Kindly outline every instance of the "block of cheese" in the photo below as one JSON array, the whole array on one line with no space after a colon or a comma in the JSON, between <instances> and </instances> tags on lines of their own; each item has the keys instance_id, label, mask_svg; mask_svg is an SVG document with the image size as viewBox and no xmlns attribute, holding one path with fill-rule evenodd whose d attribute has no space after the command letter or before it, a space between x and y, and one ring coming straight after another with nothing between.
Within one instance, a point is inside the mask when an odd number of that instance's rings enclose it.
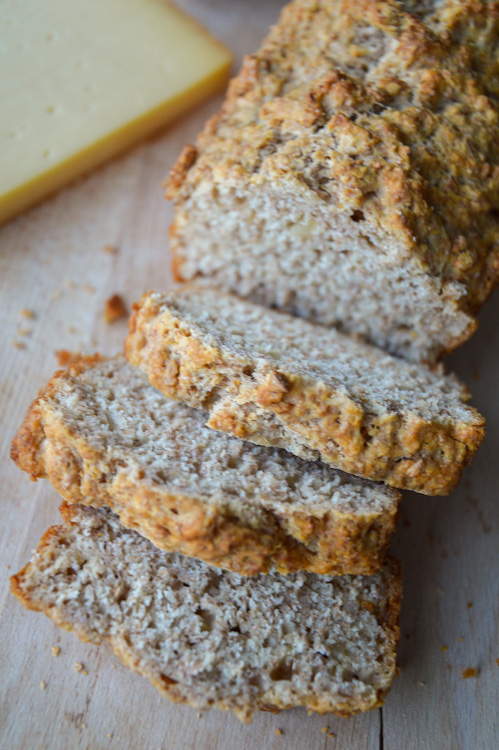
<instances>
[{"instance_id":1,"label":"block of cheese","mask_svg":"<svg viewBox=\"0 0 499 750\"><path fill-rule=\"evenodd\" d=\"M231 59L230 52L182 12L164 0L49 0L39 4L37 0L7 1L2 7L2 37L0 47L0 98L2 111L0 133L0 223L154 131L191 106L220 88L227 80Z\"/></svg>"}]
</instances>

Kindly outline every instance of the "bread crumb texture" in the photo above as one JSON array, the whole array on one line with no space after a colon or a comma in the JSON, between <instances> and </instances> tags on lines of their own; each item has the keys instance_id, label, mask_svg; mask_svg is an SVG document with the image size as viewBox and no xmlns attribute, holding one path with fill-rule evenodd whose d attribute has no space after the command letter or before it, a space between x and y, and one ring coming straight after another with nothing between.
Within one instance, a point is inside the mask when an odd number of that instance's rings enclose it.
<instances>
[{"instance_id":1,"label":"bread crumb texture","mask_svg":"<svg viewBox=\"0 0 499 750\"><path fill-rule=\"evenodd\" d=\"M343 715L379 707L396 672L395 650L399 635L398 624L401 590L399 566L390 559L376 576L320 576L302 571L285 577L275 572L251 578L213 568L200 561L161 551L137 533L124 528L110 511L66 505L61 508L65 523L46 532L30 563L11 580L12 591L29 608L46 613L57 624L96 644L106 640L124 663L153 682L160 691L173 701L187 703L199 710L215 707L234 711L241 720L249 721L257 708L278 710L301 705L320 713L331 711ZM371 600L374 611L359 606L360 600Z\"/></svg>"},{"instance_id":2,"label":"bread crumb texture","mask_svg":"<svg viewBox=\"0 0 499 750\"><path fill-rule=\"evenodd\" d=\"M287 5L258 52L245 58L241 72L232 82L220 113L209 121L194 146L186 146L171 174L167 194L176 204L175 221L171 231L176 278L221 287L269 305L362 335L373 343L414 360L433 361L468 338L476 327L476 312L496 284L499 270L499 55L499 16L497 3L486 0L401 0L296 0Z\"/></svg>"},{"instance_id":3,"label":"bread crumb texture","mask_svg":"<svg viewBox=\"0 0 499 750\"><path fill-rule=\"evenodd\" d=\"M210 412L207 426L256 443L281 447L306 459L317 459L347 472L430 495L446 495L458 482L464 465L469 462L484 437L484 418L466 404L469 392L457 378L418 364L411 364L346 335L218 291L190 288L162 295L148 292L133 312L125 349L129 361L146 372L152 384L170 397Z\"/></svg>"},{"instance_id":4,"label":"bread crumb texture","mask_svg":"<svg viewBox=\"0 0 499 750\"><path fill-rule=\"evenodd\" d=\"M68 501L110 506L127 526L137 529L163 549L179 551L245 574L264 572L274 566L284 572L305 568L322 573L373 573L379 568L395 525L399 501L398 492L336 471L319 463L308 463L282 450L257 446L204 427L205 414L167 398L150 385L145 375L121 358L110 360L88 358L57 373L31 407L12 445L11 456L32 478L48 477L59 493Z\"/></svg>"},{"instance_id":5,"label":"bread crumb texture","mask_svg":"<svg viewBox=\"0 0 499 750\"><path fill-rule=\"evenodd\" d=\"M55 353L58 365L61 367L66 367L77 362L82 358L82 354L78 352L72 352L63 348L62 350L56 350Z\"/></svg>"}]
</instances>

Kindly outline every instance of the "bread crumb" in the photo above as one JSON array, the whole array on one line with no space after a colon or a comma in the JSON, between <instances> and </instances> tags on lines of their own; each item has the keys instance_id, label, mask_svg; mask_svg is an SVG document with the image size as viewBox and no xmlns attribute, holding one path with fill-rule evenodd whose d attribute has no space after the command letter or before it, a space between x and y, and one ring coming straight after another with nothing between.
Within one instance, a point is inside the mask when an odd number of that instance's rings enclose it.
<instances>
[{"instance_id":1,"label":"bread crumb","mask_svg":"<svg viewBox=\"0 0 499 750\"><path fill-rule=\"evenodd\" d=\"M88 675L88 673L86 669L82 669L81 672L82 675Z\"/></svg>"},{"instance_id":2,"label":"bread crumb","mask_svg":"<svg viewBox=\"0 0 499 750\"><path fill-rule=\"evenodd\" d=\"M22 308L20 312L21 317L22 317L26 319L35 319L36 317L35 312L30 309L26 308Z\"/></svg>"},{"instance_id":3,"label":"bread crumb","mask_svg":"<svg viewBox=\"0 0 499 750\"><path fill-rule=\"evenodd\" d=\"M80 727L84 729L86 728L86 724L84 723L83 723L79 726L82 726Z\"/></svg>"},{"instance_id":4,"label":"bread crumb","mask_svg":"<svg viewBox=\"0 0 499 750\"><path fill-rule=\"evenodd\" d=\"M499 667L499 658L497 658L496 661L496 665L498 665Z\"/></svg>"},{"instance_id":5,"label":"bread crumb","mask_svg":"<svg viewBox=\"0 0 499 750\"><path fill-rule=\"evenodd\" d=\"M446 645L442 645L440 648L442 652L444 652L448 650L448 647Z\"/></svg>"},{"instance_id":6,"label":"bread crumb","mask_svg":"<svg viewBox=\"0 0 499 750\"><path fill-rule=\"evenodd\" d=\"M85 283L83 289L84 287L84 290L91 294L94 294L96 291L95 287L92 285L88 283Z\"/></svg>"},{"instance_id":7,"label":"bread crumb","mask_svg":"<svg viewBox=\"0 0 499 750\"><path fill-rule=\"evenodd\" d=\"M27 336L32 334L33 328L29 326L27 327L18 328L17 334L21 336Z\"/></svg>"},{"instance_id":8,"label":"bread crumb","mask_svg":"<svg viewBox=\"0 0 499 750\"><path fill-rule=\"evenodd\" d=\"M41 680L39 684L40 684L40 687L43 691L46 687L46 682L43 680Z\"/></svg>"},{"instance_id":9,"label":"bread crumb","mask_svg":"<svg viewBox=\"0 0 499 750\"><path fill-rule=\"evenodd\" d=\"M331 738L334 738L335 736L335 734L331 732L328 732L327 736Z\"/></svg>"},{"instance_id":10,"label":"bread crumb","mask_svg":"<svg viewBox=\"0 0 499 750\"><path fill-rule=\"evenodd\" d=\"M63 349L64 350L56 350L55 354L59 367L66 367L70 365L75 363L81 359L81 354L78 352L71 352L67 350Z\"/></svg>"},{"instance_id":11,"label":"bread crumb","mask_svg":"<svg viewBox=\"0 0 499 750\"><path fill-rule=\"evenodd\" d=\"M321 732L323 733L327 733L329 731L329 727L328 726L324 726L323 728L322 726Z\"/></svg>"},{"instance_id":12,"label":"bread crumb","mask_svg":"<svg viewBox=\"0 0 499 750\"><path fill-rule=\"evenodd\" d=\"M478 675L478 668L474 667L472 668L468 668L464 670L463 669L462 676L464 679L469 678L476 678Z\"/></svg>"},{"instance_id":13,"label":"bread crumb","mask_svg":"<svg viewBox=\"0 0 499 750\"><path fill-rule=\"evenodd\" d=\"M58 656L61 650L59 646L53 646L52 649L52 655L54 656Z\"/></svg>"},{"instance_id":14,"label":"bread crumb","mask_svg":"<svg viewBox=\"0 0 499 750\"><path fill-rule=\"evenodd\" d=\"M457 640L459 642L464 642L464 638L460 637L458 637Z\"/></svg>"},{"instance_id":15,"label":"bread crumb","mask_svg":"<svg viewBox=\"0 0 499 750\"><path fill-rule=\"evenodd\" d=\"M77 333L78 331L78 330L75 326L71 325L69 325L67 329L69 333L73 335Z\"/></svg>"},{"instance_id":16,"label":"bread crumb","mask_svg":"<svg viewBox=\"0 0 499 750\"><path fill-rule=\"evenodd\" d=\"M276 735L280 736L283 735L283 730L279 728L277 728L274 730Z\"/></svg>"},{"instance_id":17,"label":"bread crumb","mask_svg":"<svg viewBox=\"0 0 499 750\"><path fill-rule=\"evenodd\" d=\"M25 349L25 345L23 342L16 340L13 341L13 346L17 349L22 350L20 349Z\"/></svg>"},{"instance_id":18,"label":"bread crumb","mask_svg":"<svg viewBox=\"0 0 499 750\"><path fill-rule=\"evenodd\" d=\"M109 324L128 316L128 312L126 306L120 295L114 294L105 302L104 318L105 322Z\"/></svg>"},{"instance_id":19,"label":"bread crumb","mask_svg":"<svg viewBox=\"0 0 499 750\"><path fill-rule=\"evenodd\" d=\"M473 603L472 602L468 602L467 604L467 608L471 608L473 607Z\"/></svg>"},{"instance_id":20,"label":"bread crumb","mask_svg":"<svg viewBox=\"0 0 499 750\"><path fill-rule=\"evenodd\" d=\"M107 737L110 738L112 738L113 734L112 736L112 733L107 733Z\"/></svg>"},{"instance_id":21,"label":"bread crumb","mask_svg":"<svg viewBox=\"0 0 499 750\"><path fill-rule=\"evenodd\" d=\"M419 687L424 687L425 685L425 683L421 681L418 683Z\"/></svg>"},{"instance_id":22,"label":"bread crumb","mask_svg":"<svg viewBox=\"0 0 499 750\"><path fill-rule=\"evenodd\" d=\"M118 252L118 248L116 246L109 244L105 244L102 248L103 251L109 254L115 254Z\"/></svg>"},{"instance_id":23,"label":"bread crumb","mask_svg":"<svg viewBox=\"0 0 499 750\"><path fill-rule=\"evenodd\" d=\"M78 672L80 672L82 669L83 671L83 664L81 663L76 663L73 665L73 669Z\"/></svg>"}]
</instances>

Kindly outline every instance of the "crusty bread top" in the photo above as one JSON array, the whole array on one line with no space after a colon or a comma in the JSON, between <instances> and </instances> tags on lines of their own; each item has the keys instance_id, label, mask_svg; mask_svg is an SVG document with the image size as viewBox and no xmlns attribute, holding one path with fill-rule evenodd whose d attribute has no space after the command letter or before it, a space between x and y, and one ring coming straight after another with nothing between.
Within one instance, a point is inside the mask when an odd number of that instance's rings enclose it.
<instances>
[{"instance_id":1,"label":"crusty bread top","mask_svg":"<svg viewBox=\"0 0 499 750\"><path fill-rule=\"evenodd\" d=\"M250 302L216 290L190 287L165 294L149 293L144 295L135 315L169 321L168 325L184 326L187 334L222 353L221 357L239 358L255 368L266 365L300 376L305 383L313 381L318 385L347 393L372 414L378 415L387 412L412 413L423 419L447 425L459 422L482 429L484 421L477 411L464 403L469 397L466 387L453 375L443 375L440 371L407 362L345 334ZM135 319L131 318L129 350L139 346L141 333L151 336L150 349L154 349L153 337L160 335L152 329L148 332L138 331L138 342L134 341Z\"/></svg>"},{"instance_id":2,"label":"crusty bread top","mask_svg":"<svg viewBox=\"0 0 499 750\"><path fill-rule=\"evenodd\" d=\"M286 577L273 573L250 579L211 567L199 561L160 551L134 531L126 530L111 512L67 505L63 510L65 525L49 529L29 564L12 579L12 590L27 607L46 613L57 623L75 631L82 639L97 642L108 640L118 655L135 670L149 678L171 698L204 709L214 706L233 710L243 719L249 719L256 708L306 705L314 710L350 713L379 705L395 673L395 648L398 637L397 625L400 602L400 577L397 564L389 560L377 576L336 577L299 573Z\"/></svg>"},{"instance_id":3,"label":"crusty bread top","mask_svg":"<svg viewBox=\"0 0 499 750\"><path fill-rule=\"evenodd\" d=\"M201 412L167 398L149 384L146 377L122 358L112 359L88 359L57 373L36 401L27 421L13 442L12 456L19 466L35 476L45 476L45 467L37 465L33 457L36 452L37 432L32 419L41 420L45 434L56 442L61 442L64 432L71 436L71 442L82 438L81 455L98 455L101 468L106 466L115 483L134 483L179 495L195 497L206 503L214 504L249 524L264 519L267 511L285 514L291 509L296 512L302 509L319 517L335 508L345 513L360 514L383 511L395 512L399 494L395 491L317 464L308 463L281 450L258 447L204 427L205 415Z\"/></svg>"},{"instance_id":4,"label":"crusty bread top","mask_svg":"<svg viewBox=\"0 0 499 750\"><path fill-rule=\"evenodd\" d=\"M248 56L239 75L232 82L220 115L210 121L194 146L186 147L170 177L168 195L181 204L209 179L215 191L218 183L229 184L276 182L329 206L332 215L340 211L375 224L394 264L406 261L441 279L443 297L462 309L474 311L497 282L499 270L499 110L496 97L499 92L499 3L485 0L446 0L427 2L384 0L295 0L283 9L280 20L255 55Z\"/></svg>"}]
</instances>

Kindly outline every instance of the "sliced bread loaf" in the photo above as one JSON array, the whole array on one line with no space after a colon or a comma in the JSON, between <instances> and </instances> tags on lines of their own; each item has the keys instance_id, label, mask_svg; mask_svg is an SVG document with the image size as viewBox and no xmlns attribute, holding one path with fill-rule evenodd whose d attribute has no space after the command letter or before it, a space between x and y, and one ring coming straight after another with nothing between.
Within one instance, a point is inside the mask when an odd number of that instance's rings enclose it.
<instances>
[{"instance_id":1,"label":"sliced bread loaf","mask_svg":"<svg viewBox=\"0 0 499 750\"><path fill-rule=\"evenodd\" d=\"M497 283L499 272L499 57L498 2L471 0L294 0L286 8L257 53L246 58L240 74L232 82L220 114L210 120L194 146L186 146L171 175L168 192L177 209L171 233L177 279L223 288L265 304L361 335L381 347L414 360L431 361L464 341L476 328L476 311Z\"/></svg>"},{"instance_id":2,"label":"sliced bread loaf","mask_svg":"<svg viewBox=\"0 0 499 750\"><path fill-rule=\"evenodd\" d=\"M465 387L456 379L394 357L339 332L212 290L190 288L163 295L146 293L132 316L126 347L127 358L146 372L152 384L169 396L210 412L208 426L259 444L277 446L308 459L317 459L347 472L427 494L446 494L456 485L464 465L470 460L484 436L484 419L464 402L468 397Z\"/></svg>"},{"instance_id":3,"label":"sliced bread loaf","mask_svg":"<svg viewBox=\"0 0 499 750\"><path fill-rule=\"evenodd\" d=\"M98 643L106 640L125 664L150 680L166 697L202 710L215 707L234 711L242 721L250 721L255 709L274 710L303 706L321 713L331 711L343 715L379 707L395 675L401 584L398 564L388 559L377 576L332 577L300 572L286 577L274 572L251 579L217 569L200 561L162 551L135 532L124 528L112 512L76 506L62 507L65 525L53 527L45 534L30 563L10 580L13 592L27 608L43 612L64 629L73 630L83 640Z\"/></svg>"},{"instance_id":4,"label":"sliced bread loaf","mask_svg":"<svg viewBox=\"0 0 499 750\"><path fill-rule=\"evenodd\" d=\"M203 413L168 399L148 384L146 376L123 359L103 360L87 359L65 371L58 372L31 407L12 445L12 459L35 479L46 476L67 501L109 506L118 514L125 525L139 530L161 548L178 551L245 574L264 572L273 566L284 572L303 568L322 573L373 573L379 568L395 525L399 495L393 490L337 472L323 465L307 463L283 451L255 446L206 428Z\"/></svg>"}]
</instances>

